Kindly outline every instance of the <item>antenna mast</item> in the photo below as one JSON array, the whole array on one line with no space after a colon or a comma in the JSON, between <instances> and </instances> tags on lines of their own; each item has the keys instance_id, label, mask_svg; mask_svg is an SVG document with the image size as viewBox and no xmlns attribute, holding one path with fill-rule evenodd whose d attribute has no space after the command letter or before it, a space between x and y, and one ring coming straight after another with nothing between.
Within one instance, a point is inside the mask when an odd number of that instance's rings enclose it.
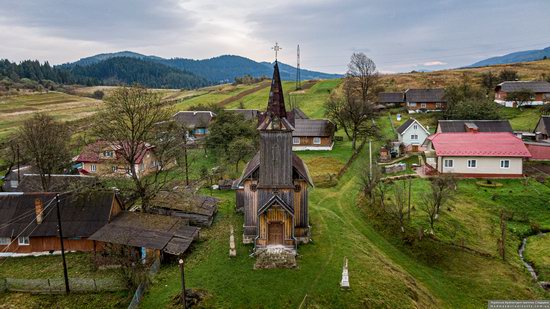
<instances>
[{"instance_id":1,"label":"antenna mast","mask_svg":"<svg viewBox=\"0 0 550 309\"><path fill-rule=\"evenodd\" d=\"M297 58L296 77L296 90L300 90L301 88L301 81L300 56L300 48L298 43L297 48Z\"/></svg>"}]
</instances>

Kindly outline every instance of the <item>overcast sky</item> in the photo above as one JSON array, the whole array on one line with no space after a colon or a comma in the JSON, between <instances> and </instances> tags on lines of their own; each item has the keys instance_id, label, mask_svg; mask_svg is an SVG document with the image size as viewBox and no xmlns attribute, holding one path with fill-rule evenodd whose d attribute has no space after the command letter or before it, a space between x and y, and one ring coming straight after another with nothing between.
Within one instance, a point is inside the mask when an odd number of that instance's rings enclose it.
<instances>
[{"instance_id":1,"label":"overcast sky","mask_svg":"<svg viewBox=\"0 0 550 309\"><path fill-rule=\"evenodd\" d=\"M91 1L71 0L0 0L0 57L15 61L34 59L59 64L99 53L129 50L150 55L203 59L225 54L241 55L259 61L274 61L274 54L270 48L276 40L282 47L279 60L292 65L296 64L296 45L300 43L302 68L339 73L344 72L350 55L355 51L363 52L373 59L381 72L400 72L422 69L439 69L467 65L485 58L510 52L550 46L550 0L348 0L281 0L277 1L165 0L95 0Z\"/></svg>"}]
</instances>

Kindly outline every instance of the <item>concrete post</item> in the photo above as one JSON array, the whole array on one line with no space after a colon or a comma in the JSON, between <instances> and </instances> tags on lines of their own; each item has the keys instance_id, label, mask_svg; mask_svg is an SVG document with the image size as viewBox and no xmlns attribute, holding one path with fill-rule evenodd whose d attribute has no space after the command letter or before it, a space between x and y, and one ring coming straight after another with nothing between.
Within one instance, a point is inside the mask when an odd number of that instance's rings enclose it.
<instances>
[{"instance_id":1,"label":"concrete post","mask_svg":"<svg viewBox=\"0 0 550 309\"><path fill-rule=\"evenodd\" d=\"M342 275L342 279L340 284L341 288L347 289L350 288L349 279L348 267L348 263L347 256L344 260L344 263Z\"/></svg>"},{"instance_id":2,"label":"concrete post","mask_svg":"<svg viewBox=\"0 0 550 309\"><path fill-rule=\"evenodd\" d=\"M231 257L235 257L236 255L236 249L235 244L234 233L233 226L231 226L230 231L230 245L229 256Z\"/></svg>"}]
</instances>

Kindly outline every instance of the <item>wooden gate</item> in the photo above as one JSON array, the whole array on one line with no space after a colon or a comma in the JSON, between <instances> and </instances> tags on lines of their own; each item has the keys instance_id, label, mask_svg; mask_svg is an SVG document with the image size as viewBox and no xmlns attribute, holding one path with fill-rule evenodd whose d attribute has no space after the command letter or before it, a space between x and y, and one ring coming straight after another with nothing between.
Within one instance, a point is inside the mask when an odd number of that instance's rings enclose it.
<instances>
[{"instance_id":1,"label":"wooden gate","mask_svg":"<svg viewBox=\"0 0 550 309\"><path fill-rule=\"evenodd\" d=\"M283 245L283 223L281 222L270 222L268 226L268 245Z\"/></svg>"}]
</instances>

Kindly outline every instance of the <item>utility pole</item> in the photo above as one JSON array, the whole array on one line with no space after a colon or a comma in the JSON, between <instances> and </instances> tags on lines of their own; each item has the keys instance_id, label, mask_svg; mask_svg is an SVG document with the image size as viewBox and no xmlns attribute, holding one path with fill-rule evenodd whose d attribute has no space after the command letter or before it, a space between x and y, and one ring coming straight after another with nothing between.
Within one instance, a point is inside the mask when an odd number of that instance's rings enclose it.
<instances>
[{"instance_id":1,"label":"utility pole","mask_svg":"<svg viewBox=\"0 0 550 309\"><path fill-rule=\"evenodd\" d=\"M301 78L300 59L300 47L298 44L297 49L297 59L296 78L296 90L300 90L301 88Z\"/></svg>"},{"instance_id":2,"label":"utility pole","mask_svg":"<svg viewBox=\"0 0 550 309\"><path fill-rule=\"evenodd\" d=\"M17 175L18 187L19 185L21 180L20 179L20 150L18 142L16 145L17 164L17 170L18 170Z\"/></svg>"},{"instance_id":3,"label":"utility pole","mask_svg":"<svg viewBox=\"0 0 550 309\"><path fill-rule=\"evenodd\" d=\"M373 175L372 166L373 168L372 159L372 143L370 138L369 141L369 175L372 180Z\"/></svg>"},{"instance_id":4,"label":"utility pole","mask_svg":"<svg viewBox=\"0 0 550 309\"><path fill-rule=\"evenodd\" d=\"M409 182L408 195L408 219L410 222L411 208L411 178L409 178Z\"/></svg>"},{"instance_id":5,"label":"utility pole","mask_svg":"<svg viewBox=\"0 0 550 309\"><path fill-rule=\"evenodd\" d=\"M63 262L64 277L65 285L65 289L67 294L70 292L68 274L65 255L62 228L61 220L60 207L60 203L59 194L56 194L56 204L57 214L58 228L61 247L62 258Z\"/></svg>"},{"instance_id":6,"label":"utility pole","mask_svg":"<svg viewBox=\"0 0 550 309\"><path fill-rule=\"evenodd\" d=\"M185 286L184 265L184 262L183 257L180 257L179 261L179 265L181 276L181 284L182 288L181 295L182 307L185 309L186 309L186 305Z\"/></svg>"}]
</instances>

